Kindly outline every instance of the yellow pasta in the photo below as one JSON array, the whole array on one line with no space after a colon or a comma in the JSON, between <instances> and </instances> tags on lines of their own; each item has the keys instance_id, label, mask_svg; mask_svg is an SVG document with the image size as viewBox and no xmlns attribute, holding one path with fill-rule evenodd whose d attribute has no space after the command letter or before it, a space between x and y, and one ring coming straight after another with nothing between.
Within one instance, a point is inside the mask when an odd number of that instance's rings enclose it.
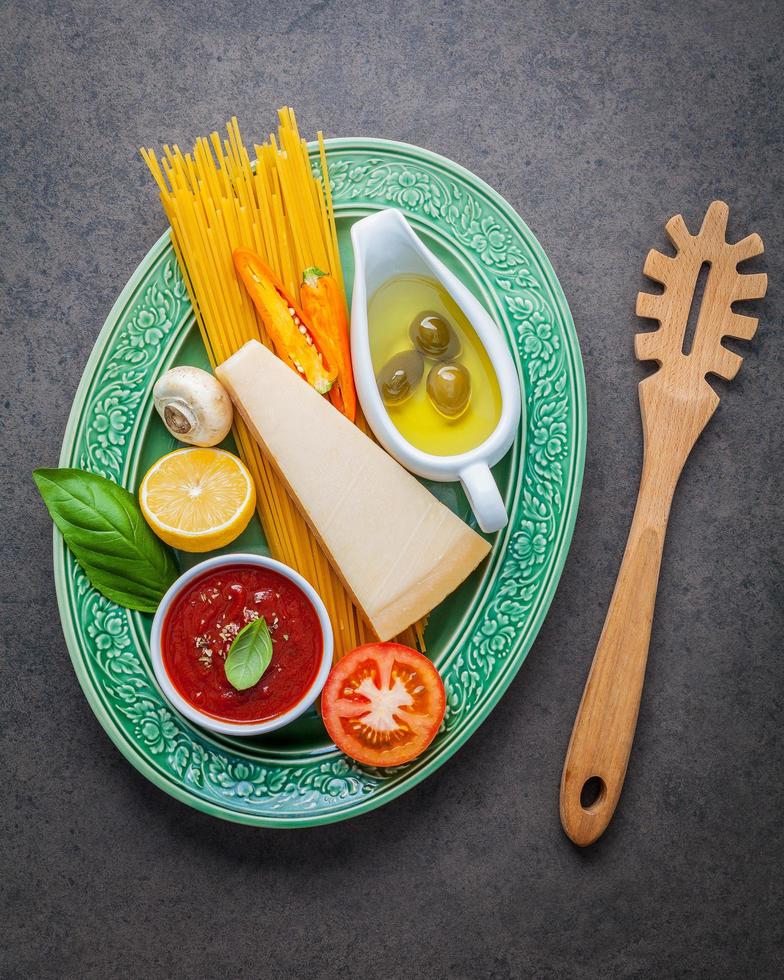
<instances>
[{"instance_id":1,"label":"yellow pasta","mask_svg":"<svg viewBox=\"0 0 784 980\"><path fill-rule=\"evenodd\" d=\"M306 143L300 136L292 109L280 109L278 134L255 148L255 168L242 140L236 117L227 124L227 138L222 141L217 133L198 139L192 153L183 154L177 145L164 147L160 160L151 148L140 151L158 186L163 207L172 228L172 243L188 289L206 351L214 368L252 338L272 347L251 301L235 275L231 253L239 247L256 250L280 278L291 295L298 298L303 269L315 265L330 273L343 285L335 220L322 135L318 136L323 182L313 175ZM259 514L271 554L299 571L322 596L334 627L336 660L359 644L375 639L270 463L266 460L241 418L235 416L235 436L239 452L256 483ZM419 623L399 638L400 642L424 649L424 623ZM367 432L362 418L356 421Z\"/></svg>"}]
</instances>

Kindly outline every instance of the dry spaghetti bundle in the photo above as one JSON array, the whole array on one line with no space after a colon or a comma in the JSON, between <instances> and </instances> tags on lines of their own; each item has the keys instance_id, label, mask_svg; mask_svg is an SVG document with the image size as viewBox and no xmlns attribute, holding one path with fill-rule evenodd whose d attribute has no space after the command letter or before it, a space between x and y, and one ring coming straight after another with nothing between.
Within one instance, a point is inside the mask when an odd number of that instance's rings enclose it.
<instances>
[{"instance_id":1,"label":"dry spaghetti bundle","mask_svg":"<svg viewBox=\"0 0 784 980\"><path fill-rule=\"evenodd\" d=\"M140 151L158 185L164 210L171 224L173 244L213 368L253 338L273 347L250 299L235 274L232 255L237 248L257 251L293 296L298 296L304 270L314 266L329 273L342 285L337 235L322 134L318 134L323 180L313 175L306 142L300 137L292 109L280 109L278 134L255 148L255 168L241 138L236 117L227 126L228 138L221 140L217 132L198 140L191 154L166 145L160 161L152 149ZM239 451L256 484L259 514L272 555L299 571L322 596L335 631L335 658L374 638L269 461L264 456L239 415L235 413L235 436ZM421 623L400 637L402 643L423 646Z\"/></svg>"}]
</instances>

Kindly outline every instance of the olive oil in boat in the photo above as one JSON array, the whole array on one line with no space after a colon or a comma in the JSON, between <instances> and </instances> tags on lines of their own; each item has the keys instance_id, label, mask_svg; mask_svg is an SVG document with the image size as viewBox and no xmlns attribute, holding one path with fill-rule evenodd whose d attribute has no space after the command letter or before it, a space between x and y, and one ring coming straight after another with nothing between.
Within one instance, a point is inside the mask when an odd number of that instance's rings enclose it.
<instances>
[{"instance_id":1,"label":"olive oil in boat","mask_svg":"<svg viewBox=\"0 0 784 980\"><path fill-rule=\"evenodd\" d=\"M409 443L423 452L439 456L456 455L474 449L487 439L497 426L501 415L501 392L491 361L470 323L452 298L435 280L415 275L401 275L385 282L370 299L368 309L370 354L380 393L393 424Z\"/></svg>"}]
</instances>

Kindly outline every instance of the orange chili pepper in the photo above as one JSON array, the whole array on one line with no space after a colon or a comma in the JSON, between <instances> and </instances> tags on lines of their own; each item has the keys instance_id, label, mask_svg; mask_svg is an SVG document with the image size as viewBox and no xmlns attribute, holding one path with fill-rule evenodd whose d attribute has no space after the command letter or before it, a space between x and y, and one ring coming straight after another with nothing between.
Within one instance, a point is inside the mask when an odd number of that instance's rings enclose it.
<instances>
[{"instance_id":1,"label":"orange chili pepper","mask_svg":"<svg viewBox=\"0 0 784 980\"><path fill-rule=\"evenodd\" d=\"M279 357L285 361L322 395L331 390L337 375L337 368L333 366L329 353L319 342L305 314L286 292L283 286L272 271L256 253L246 249L237 249L232 253L235 269L242 280L253 302Z\"/></svg>"},{"instance_id":2,"label":"orange chili pepper","mask_svg":"<svg viewBox=\"0 0 784 980\"><path fill-rule=\"evenodd\" d=\"M309 322L315 339L331 366L337 369L337 381L329 393L330 401L352 422L356 419L357 401L353 377L346 306L339 284L335 278L315 267L304 270L300 294L301 303Z\"/></svg>"}]
</instances>

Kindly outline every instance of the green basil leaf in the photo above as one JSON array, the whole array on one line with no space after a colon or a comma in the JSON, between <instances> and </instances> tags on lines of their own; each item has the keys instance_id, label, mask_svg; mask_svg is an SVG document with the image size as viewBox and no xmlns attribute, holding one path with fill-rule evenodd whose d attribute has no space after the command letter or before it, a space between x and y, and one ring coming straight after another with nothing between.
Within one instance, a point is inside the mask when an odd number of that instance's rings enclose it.
<instances>
[{"instance_id":1,"label":"green basil leaf","mask_svg":"<svg viewBox=\"0 0 784 980\"><path fill-rule=\"evenodd\" d=\"M90 582L101 594L120 605L144 612L154 613L161 599L179 573L171 549L157 538L145 521L135 496L106 478L78 469L36 469L33 477L52 518L74 556L85 572Z\"/></svg>"},{"instance_id":2,"label":"green basil leaf","mask_svg":"<svg viewBox=\"0 0 784 980\"><path fill-rule=\"evenodd\" d=\"M273 649L271 638L265 619L261 617L246 624L234 638L225 661L225 671L228 682L237 690L245 690L257 684L271 662Z\"/></svg>"}]
</instances>

